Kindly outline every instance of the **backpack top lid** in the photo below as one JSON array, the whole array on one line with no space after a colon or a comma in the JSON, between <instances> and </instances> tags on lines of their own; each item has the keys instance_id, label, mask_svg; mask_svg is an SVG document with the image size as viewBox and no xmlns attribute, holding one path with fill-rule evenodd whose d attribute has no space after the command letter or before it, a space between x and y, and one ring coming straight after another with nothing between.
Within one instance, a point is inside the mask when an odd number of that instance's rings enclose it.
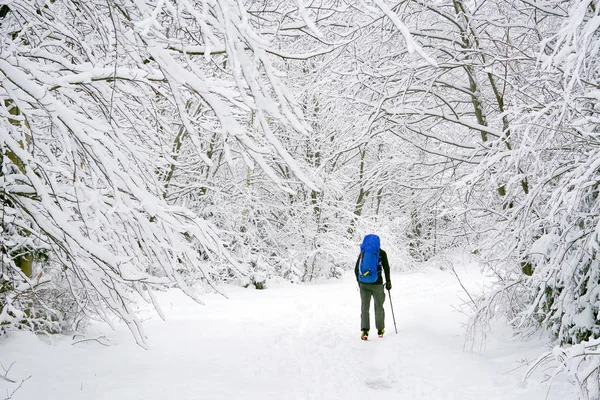
<instances>
[{"instance_id":1,"label":"backpack top lid","mask_svg":"<svg viewBox=\"0 0 600 400\"><path fill-rule=\"evenodd\" d=\"M375 252L379 250L380 248L380 237L374 234L369 234L365 236L361 245L361 252L366 251L371 252Z\"/></svg>"}]
</instances>

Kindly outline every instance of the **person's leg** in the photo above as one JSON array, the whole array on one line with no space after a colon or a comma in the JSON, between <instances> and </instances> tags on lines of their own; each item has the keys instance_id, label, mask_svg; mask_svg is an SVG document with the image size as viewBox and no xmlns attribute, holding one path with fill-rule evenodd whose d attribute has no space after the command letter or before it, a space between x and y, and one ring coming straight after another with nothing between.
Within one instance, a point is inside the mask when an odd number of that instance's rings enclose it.
<instances>
[{"instance_id":1,"label":"person's leg","mask_svg":"<svg viewBox=\"0 0 600 400\"><path fill-rule=\"evenodd\" d=\"M383 305L385 300L385 294L383 285L373 285L373 293L375 313L375 321L377 330L380 331L385 328L385 313Z\"/></svg>"},{"instance_id":2,"label":"person's leg","mask_svg":"<svg viewBox=\"0 0 600 400\"><path fill-rule=\"evenodd\" d=\"M369 287L370 285L359 283L359 287L361 299L361 330L370 330L370 307L371 297L372 293Z\"/></svg>"}]
</instances>

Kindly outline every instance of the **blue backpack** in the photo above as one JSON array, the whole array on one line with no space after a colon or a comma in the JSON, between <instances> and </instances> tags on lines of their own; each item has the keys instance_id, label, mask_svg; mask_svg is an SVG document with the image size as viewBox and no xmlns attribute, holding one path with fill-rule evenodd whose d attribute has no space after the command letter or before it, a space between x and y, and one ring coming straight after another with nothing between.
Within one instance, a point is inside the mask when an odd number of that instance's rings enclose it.
<instances>
[{"instance_id":1,"label":"blue backpack","mask_svg":"<svg viewBox=\"0 0 600 400\"><path fill-rule=\"evenodd\" d=\"M373 283L377 281L379 276L378 268L380 252L380 238L374 234L370 234L365 236L361 245L361 252L359 261L358 280L363 283Z\"/></svg>"}]
</instances>

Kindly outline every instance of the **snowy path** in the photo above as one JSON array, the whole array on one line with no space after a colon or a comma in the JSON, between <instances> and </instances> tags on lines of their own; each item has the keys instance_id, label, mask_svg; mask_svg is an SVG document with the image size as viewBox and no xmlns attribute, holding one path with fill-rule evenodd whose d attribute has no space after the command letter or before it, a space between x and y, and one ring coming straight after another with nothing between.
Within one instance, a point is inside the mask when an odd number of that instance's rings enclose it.
<instances>
[{"instance_id":1,"label":"snowy path","mask_svg":"<svg viewBox=\"0 0 600 400\"><path fill-rule=\"evenodd\" d=\"M136 346L125 330L111 331L100 325L91 328L105 335L113 343L108 348L91 341L73 346L71 337L53 338L51 345L25 333L12 336L0 344L0 361L5 367L16 361L8 376L16 380L33 375L14 396L15 400L59 399L111 400L172 399L182 400L253 399L403 399L407 400L434 399L480 400L485 399L575 399L570 388L562 386L548 393L545 385L536 380L520 382L524 369L519 367L521 359L531 360L541 349L497 337L482 354L462 351L464 315L455 311L461 289L449 272L429 271L394 276L392 293L398 329L395 335L388 300L386 304L387 335L383 340L373 336L367 343L359 340L359 295L351 274L339 281L303 286L282 285L261 291L250 289L230 289L229 300L213 295L206 297L207 306L197 305L178 293L166 293L160 296L168 321L163 322L154 317L144 323L150 339L150 351ZM0 380L0 399L15 386ZM476 285L477 276L460 270L467 284Z\"/></svg>"}]
</instances>

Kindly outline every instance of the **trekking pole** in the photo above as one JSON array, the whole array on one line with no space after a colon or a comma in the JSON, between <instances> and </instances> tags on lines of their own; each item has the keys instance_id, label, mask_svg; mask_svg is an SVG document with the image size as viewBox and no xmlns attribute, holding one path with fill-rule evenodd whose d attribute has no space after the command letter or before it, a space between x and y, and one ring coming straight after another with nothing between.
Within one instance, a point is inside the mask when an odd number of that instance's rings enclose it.
<instances>
[{"instance_id":1,"label":"trekking pole","mask_svg":"<svg viewBox=\"0 0 600 400\"><path fill-rule=\"evenodd\" d=\"M396 325L396 322L394 313L392 300L390 291L388 288L388 294L390 301L390 305L392 313L395 330L396 334L398 333Z\"/></svg>"}]
</instances>

